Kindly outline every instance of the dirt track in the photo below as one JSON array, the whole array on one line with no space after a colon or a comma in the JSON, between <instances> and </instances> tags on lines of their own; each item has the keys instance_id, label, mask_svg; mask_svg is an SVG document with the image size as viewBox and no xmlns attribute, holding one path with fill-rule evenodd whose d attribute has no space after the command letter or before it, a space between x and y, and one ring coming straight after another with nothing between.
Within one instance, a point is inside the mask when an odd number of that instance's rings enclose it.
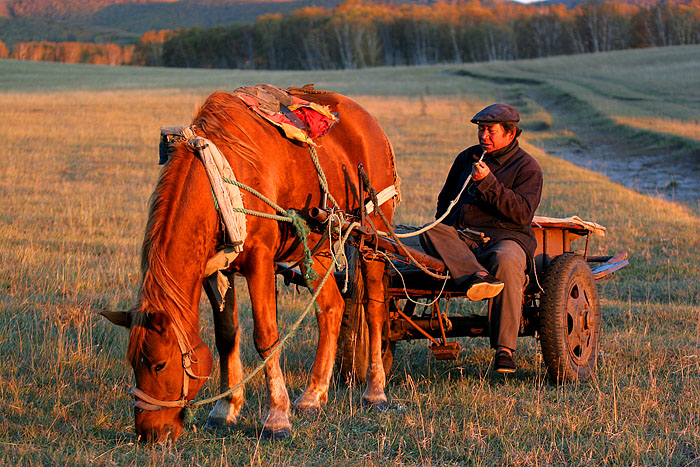
<instances>
[{"instance_id":1,"label":"dirt track","mask_svg":"<svg viewBox=\"0 0 700 467\"><path fill-rule=\"evenodd\" d=\"M553 119L552 126L556 128L565 128L575 136L563 141L559 139L541 139L548 154L570 161L582 167L601 173L616 182L640 192L697 207L700 201L700 148L694 148L679 137L666 137L660 138L651 133L640 130L626 131L618 126L609 128L605 125L590 125L590 115L580 115L571 112L571 107L544 96L535 89L530 89L528 96L546 109Z\"/></svg>"}]
</instances>

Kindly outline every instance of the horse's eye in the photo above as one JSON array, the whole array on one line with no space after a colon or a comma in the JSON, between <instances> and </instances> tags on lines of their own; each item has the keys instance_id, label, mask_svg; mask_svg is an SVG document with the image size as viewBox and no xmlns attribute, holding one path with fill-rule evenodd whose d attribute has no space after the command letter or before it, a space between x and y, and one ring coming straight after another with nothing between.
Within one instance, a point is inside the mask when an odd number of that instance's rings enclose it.
<instances>
[{"instance_id":1,"label":"horse's eye","mask_svg":"<svg viewBox=\"0 0 700 467\"><path fill-rule=\"evenodd\" d=\"M164 369L165 365L165 363L161 363L154 366L154 370L155 372L159 372Z\"/></svg>"}]
</instances>

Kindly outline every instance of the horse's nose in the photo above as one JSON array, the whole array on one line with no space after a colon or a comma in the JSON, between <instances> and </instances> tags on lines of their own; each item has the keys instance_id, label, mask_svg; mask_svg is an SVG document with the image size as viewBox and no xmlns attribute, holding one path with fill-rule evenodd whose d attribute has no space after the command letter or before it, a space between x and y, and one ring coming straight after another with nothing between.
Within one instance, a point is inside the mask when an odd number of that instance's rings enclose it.
<instances>
[{"instance_id":1,"label":"horse's nose","mask_svg":"<svg viewBox=\"0 0 700 467\"><path fill-rule=\"evenodd\" d=\"M175 427L171 425L165 425L160 429L153 428L144 430L139 433L139 441L146 443L158 443L175 441L179 434Z\"/></svg>"}]
</instances>

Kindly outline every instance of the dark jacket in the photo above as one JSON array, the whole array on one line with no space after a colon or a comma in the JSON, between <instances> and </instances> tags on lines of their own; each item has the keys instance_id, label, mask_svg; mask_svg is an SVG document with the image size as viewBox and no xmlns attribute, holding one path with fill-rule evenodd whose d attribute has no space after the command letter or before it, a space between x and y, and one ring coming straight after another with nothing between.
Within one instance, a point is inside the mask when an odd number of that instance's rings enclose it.
<instances>
[{"instance_id":1,"label":"dark jacket","mask_svg":"<svg viewBox=\"0 0 700 467\"><path fill-rule=\"evenodd\" d=\"M534 158L519 147L517 138L509 146L485 155L484 160L492 172L488 176L477 182L471 182L450 214L443 222L458 228L469 228L483 232L490 237L492 242L508 239L516 240L531 258L534 254L536 242L531 223L536 209L540 202L543 180L541 168ZM438 197L436 218L440 217L459 192L471 171L472 165L482 154L481 146L477 145L469 148L458 155L450 170L445 183Z\"/></svg>"}]
</instances>

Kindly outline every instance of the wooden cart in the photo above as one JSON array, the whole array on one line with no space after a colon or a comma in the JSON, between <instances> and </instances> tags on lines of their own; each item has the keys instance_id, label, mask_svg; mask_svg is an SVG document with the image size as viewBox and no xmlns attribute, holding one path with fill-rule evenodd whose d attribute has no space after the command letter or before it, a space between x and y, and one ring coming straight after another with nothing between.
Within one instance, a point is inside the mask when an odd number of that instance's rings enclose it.
<instances>
[{"instance_id":1,"label":"wooden cart","mask_svg":"<svg viewBox=\"0 0 700 467\"><path fill-rule=\"evenodd\" d=\"M608 280L619 270L627 265L627 252L623 250L612 256L589 256L588 251L590 235L604 233L605 227L575 218L557 219L536 217L533 223L537 244L533 267L523 292L523 304L520 335L539 337L548 373L552 381L567 382L587 379L595 371L599 352L601 317L596 281ZM456 289L452 282L434 279L416 268L400 268L388 264L386 274L386 318L382 336L385 373L390 374L396 342L417 339L429 339L436 359L456 359L460 351L460 344L453 338L489 336L488 317L484 315L459 316L449 314L451 300L466 297L464 291ZM364 381L368 362L368 333L364 313L362 278L351 269L350 274L354 279L345 298L345 308L339 341L338 364L343 374L360 382ZM438 259L422 255L434 270L444 270L444 264ZM585 236L585 243L580 251L573 251L572 242ZM417 300L434 303L427 307L416 307ZM339 284L346 279L343 273L335 275ZM394 249L390 254L397 255L400 250Z\"/></svg>"}]
</instances>

